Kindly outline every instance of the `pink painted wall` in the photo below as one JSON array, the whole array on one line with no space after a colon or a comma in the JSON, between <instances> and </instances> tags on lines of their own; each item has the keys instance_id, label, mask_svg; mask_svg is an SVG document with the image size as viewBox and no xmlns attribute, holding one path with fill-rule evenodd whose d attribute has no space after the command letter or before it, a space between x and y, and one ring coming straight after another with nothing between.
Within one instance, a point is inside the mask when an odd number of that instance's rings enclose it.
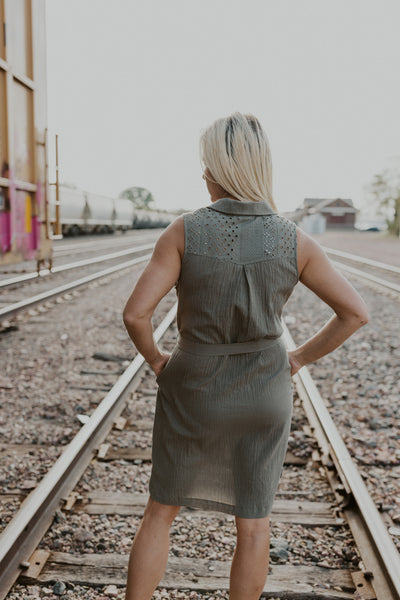
<instances>
[{"instance_id":1,"label":"pink painted wall","mask_svg":"<svg viewBox=\"0 0 400 600\"><path fill-rule=\"evenodd\" d=\"M0 249L2 253L8 252L11 247L11 232L10 217L10 213L0 213Z\"/></svg>"},{"instance_id":2,"label":"pink painted wall","mask_svg":"<svg viewBox=\"0 0 400 600\"><path fill-rule=\"evenodd\" d=\"M33 208L33 194L25 191L16 189L12 171L10 168L10 185L9 189L10 199L10 209L9 233L11 241L11 247L7 251L21 253L24 259L29 260L35 258L35 250L37 249L39 238L38 231L39 225L37 217L32 214Z\"/></svg>"}]
</instances>

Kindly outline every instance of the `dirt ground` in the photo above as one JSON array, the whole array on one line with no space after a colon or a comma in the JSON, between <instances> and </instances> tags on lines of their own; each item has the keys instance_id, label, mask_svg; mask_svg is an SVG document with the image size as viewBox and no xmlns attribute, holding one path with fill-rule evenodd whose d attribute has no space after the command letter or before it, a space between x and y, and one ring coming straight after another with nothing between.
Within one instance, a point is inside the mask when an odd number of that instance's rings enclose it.
<instances>
[{"instance_id":1,"label":"dirt ground","mask_svg":"<svg viewBox=\"0 0 400 600\"><path fill-rule=\"evenodd\" d=\"M348 252L372 259L400 267L400 239L389 235L385 232L361 232L356 230L350 231L328 231L323 234L312 234L312 237L324 246Z\"/></svg>"}]
</instances>

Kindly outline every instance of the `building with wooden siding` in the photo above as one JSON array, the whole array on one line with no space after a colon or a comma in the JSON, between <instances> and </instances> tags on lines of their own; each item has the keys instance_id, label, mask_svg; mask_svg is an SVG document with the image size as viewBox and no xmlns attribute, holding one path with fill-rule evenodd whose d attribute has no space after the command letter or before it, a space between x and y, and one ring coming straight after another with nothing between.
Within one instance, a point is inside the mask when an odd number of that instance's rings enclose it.
<instances>
[{"instance_id":1,"label":"building with wooden siding","mask_svg":"<svg viewBox=\"0 0 400 600\"><path fill-rule=\"evenodd\" d=\"M358 210L354 206L352 200L339 198L333 199L311 198L305 198L302 206L298 208L290 214L290 218L299 223L307 217L318 216L322 217L325 221L325 225L326 229L354 229L356 217Z\"/></svg>"}]
</instances>

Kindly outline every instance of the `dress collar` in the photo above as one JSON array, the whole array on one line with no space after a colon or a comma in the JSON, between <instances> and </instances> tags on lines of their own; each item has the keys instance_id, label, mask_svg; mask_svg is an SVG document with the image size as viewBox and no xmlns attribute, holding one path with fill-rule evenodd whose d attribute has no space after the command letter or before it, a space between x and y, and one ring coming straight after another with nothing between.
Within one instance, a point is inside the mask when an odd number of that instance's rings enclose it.
<instances>
[{"instance_id":1,"label":"dress collar","mask_svg":"<svg viewBox=\"0 0 400 600\"><path fill-rule=\"evenodd\" d=\"M223 197L208 205L207 208L226 214L249 215L264 215L277 214L266 201L241 201L231 198Z\"/></svg>"}]
</instances>

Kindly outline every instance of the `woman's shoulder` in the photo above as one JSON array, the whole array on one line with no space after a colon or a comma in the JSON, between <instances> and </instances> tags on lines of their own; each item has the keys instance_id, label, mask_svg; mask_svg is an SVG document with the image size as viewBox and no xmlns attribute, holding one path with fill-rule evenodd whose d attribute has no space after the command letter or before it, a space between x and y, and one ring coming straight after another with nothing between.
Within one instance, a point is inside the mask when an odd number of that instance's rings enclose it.
<instances>
[{"instance_id":1,"label":"woman's shoulder","mask_svg":"<svg viewBox=\"0 0 400 600\"><path fill-rule=\"evenodd\" d=\"M182 245L184 244L185 234L185 224L188 225L192 224L194 225L199 224L200 220L204 214L208 209L207 207L199 207L199 208L189 211L183 213L178 216L170 223L162 234L163 237L168 238L172 242L178 242Z\"/></svg>"},{"instance_id":2,"label":"woman's shoulder","mask_svg":"<svg viewBox=\"0 0 400 600\"><path fill-rule=\"evenodd\" d=\"M183 256L185 240L184 225L184 213L176 217L166 228L163 232L160 237L166 242L172 246L177 248L181 257Z\"/></svg>"},{"instance_id":3,"label":"woman's shoulder","mask_svg":"<svg viewBox=\"0 0 400 600\"><path fill-rule=\"evenodd\" d=\"M298 248L306 253L323 252L322 246L307 233L302 229L296 225L296 232L297 236Z\"/></svg>"},{"instance_id":4,"label":"woman's shoulder","mask_svg":"<svg viewBox=\"0 0 400 600\"><path fill-rule=\"evenodd\" d=\"M282 251L284 255L288 256L290 249L294 250L292 254L296 256L299 275L305 266L310 260L315 260L326 255L321 245L302 229L292 220L278 213L274 213L273 215L269 215L266 219L271 219L275 226L269 229L275 232L275 242Z\"/></svg>"},{"instance_id":5,"label":"woman's shoulder","mask_svg":"<svg viewBox=\"0 0 400 600\"><path fill-rule=\"evenodd\" d=\"M306 264L313 260L316 261L327 261L329 260L323 248L319 243L303 230L300 227L296 226L297 242L297 250L299 273L301 273Z\"/></svg>"},{"instance_id":6,"label":"woman's shoulder","mask_svg":"<svg viewBox=\"0 0 400 600\"><path fill-rule=\"evenodd\" d=\"M185 251L185 241L189 241L189 244L193 242L198 236L205 217L211 212L207 206L203 206L190 211L184 212L178 216L170 223L161 236L167 243L172 245L177 248L182 259Z\"/></svg>"},{"instance_id":7,"label":"woman's shoulder","mask_svg":"<svg viewBox=\"0 0 400 600\"><path fill-rule=\"evenodd\" d=\"M277 213L271 213L273 214L267 216L266 219L271 218L285 226L292 228L296 228L296 223L287 217L276 212Z\"/></svg>"}]
</instances>

